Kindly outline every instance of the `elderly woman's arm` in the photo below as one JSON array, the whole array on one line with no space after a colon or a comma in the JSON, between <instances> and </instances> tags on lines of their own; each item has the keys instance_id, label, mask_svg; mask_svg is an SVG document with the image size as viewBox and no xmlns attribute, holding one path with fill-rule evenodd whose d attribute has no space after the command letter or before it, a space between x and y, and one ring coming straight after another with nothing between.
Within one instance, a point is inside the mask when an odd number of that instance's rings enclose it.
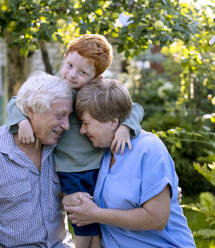
<instances>
[{"instance_id":1,"label":"elderly woman's arm","mask_svg":"<svg viewBox=\"0 0 215 248\"><path fill-rule=\"evenodd\" d=\"M93 223L107 224L108 225L116 226L131 230L160 230L164 229L168 221L170 208L170 191L169 186L166 186L164 190L159 194L152 198L142 205L142 207L128 210L108 209L100 208L93 202L84 196L80 194L81 205L72 207L69 203L71 203L71 195L67 195L63 200L64 209L70 213L69 218L72 222L74 224L81 226Z\"/></svg>"}]
</instances>

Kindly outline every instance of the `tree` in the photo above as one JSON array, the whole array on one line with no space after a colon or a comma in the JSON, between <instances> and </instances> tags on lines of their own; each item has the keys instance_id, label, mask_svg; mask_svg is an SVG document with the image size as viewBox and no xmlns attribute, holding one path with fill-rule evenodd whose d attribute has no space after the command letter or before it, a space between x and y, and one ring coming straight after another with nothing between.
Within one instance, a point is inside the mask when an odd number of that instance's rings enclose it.
<instances>
[{"instance_id":1,"label":"tree","mask_svg":"<svg viewBox=\"0 0 215 248\"><path fill-rule=\"evenodd\" d=\"M8 78L8 84L9 98L13 93L14 85L22 83L29 72L28 67L28 61L35 49L40 48L44 56L46 63L46 70L52 72L45 48L44 42L56 41L61 42L66 39L66 34L72 35L67 28L66 33L61 33L63 26L70 28L78 34L91 33L99 33L110 37L112 41L118 48L119 52L125 51L126 57L131 57L148 48L148 46L158 43L161 45L173 43L175 39L181 39L186 42L190 39L190 35L194 32L197 32L197 25L188 14L183 14L179 1L165 0L131 0L127 1L123 0L114 1L100 0L59 0L0 0L0 36L6 39L8 50L7 56ZM123 13L129 17L127 25L121 25L119 21L119 16Z\"/></svg>"},{"instance_id":2,"label":"tree","mask_svg":"<svg viewBox=\"0 0 215 248\"><path fill-rule=\"evenodd\" d=\"M185 13L181 7L180 1L164 0L131 0L127 1L123 0L115 1L103 1L92 1L96 5L89 5L89 1L80 1L80 16L84 17L80 32L85 33L86 31L95 32L99 32L106 35L107 34L113 38L113 43L117 45L119 52L125 51L127 57L136 55L145 50L151 45L159 44L161 46L173 43L176 39L180 39L186 42L188 42L192 34L198 32L198 23L192 19L192 13ZM119 24L118 16L123 13L128 17L126 25L123 26ZM90 10L91 14L86 16L86 9Z\"/></svg>"},{"instance_id":3,"label":"tree","mask_svg":"<svg viewBox=\"0 0 215 248\"><path fill-rule=\"evenodd\" d=\"M73 6L71 0L64 0L60 1L54 0L50 1L46 0L15 0L17 1L9 0L10 1L2 0L0 2L0 36L6 39L7 49L7 60L8 84L9 98L14 92L14 86L19 85L25 80L29 73L29 61L35 49L40 48L44 59L47 71L52 73L52 68L50 67L50 63L48 59L44 41L52 41L55 33L55 38L61 41L60 37L57 33L59 20L68 18L68 16L73 10Z\"/></svg>"}]
</instances>

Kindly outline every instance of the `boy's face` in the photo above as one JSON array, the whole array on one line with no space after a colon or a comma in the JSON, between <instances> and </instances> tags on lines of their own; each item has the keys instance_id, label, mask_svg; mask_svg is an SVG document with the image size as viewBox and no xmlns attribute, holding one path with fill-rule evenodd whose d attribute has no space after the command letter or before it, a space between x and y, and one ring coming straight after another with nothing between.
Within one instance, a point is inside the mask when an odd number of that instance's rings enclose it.
<instances>
[{"instance_id":1,"label":"boy's face","mask_svg":"<svg viewBox=\"0 0 215 248\"><path fill-rule=\"evenodd\" d=\"M73 90L78 90L88 83L89 82L95 77L95 68L93 64L91 63L85 58L80 55L75 51L71 53L70 53L64 58L64 62L62 67L61 76L62 78L72 85Z\"/></svg>"}]
</instances>

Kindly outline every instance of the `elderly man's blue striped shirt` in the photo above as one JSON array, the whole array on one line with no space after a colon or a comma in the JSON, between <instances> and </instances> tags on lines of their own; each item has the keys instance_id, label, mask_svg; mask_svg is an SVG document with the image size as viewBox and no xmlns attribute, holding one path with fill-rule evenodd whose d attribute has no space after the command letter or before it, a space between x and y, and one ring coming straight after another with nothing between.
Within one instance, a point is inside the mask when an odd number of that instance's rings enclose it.
<instances>
[{"instance_id":1,"label":"elderly man's blue striped shirt","mask_svg":"<svg viewBox=\"0 0 215 248\"><path fill-rule=\"evenodd\" d=\"M61 206L61 199L59 195L61 192L59 181L55 172L52 153L54 146L44 146L41 159L41 170L39 171L30 159L18 148L14 142L13 135L9 133L5 125L0 128L0 247L20 247L18 248L53 247L58 248L73 247L71 236L65 230Z\"/></svg>"}]
</instances>

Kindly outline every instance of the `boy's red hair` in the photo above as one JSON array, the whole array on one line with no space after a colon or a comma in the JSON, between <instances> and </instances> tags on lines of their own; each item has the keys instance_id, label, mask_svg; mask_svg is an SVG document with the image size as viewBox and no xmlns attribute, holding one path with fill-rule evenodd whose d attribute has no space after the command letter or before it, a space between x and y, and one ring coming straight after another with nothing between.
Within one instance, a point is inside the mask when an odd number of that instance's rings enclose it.
<instances>
[{"instance_id":1,"label":"boy's red hair","mask_svg":"<svg viewBox=\"0 0 215 248\"><path fill-rule=\"evenodd\" d=\"M66 57L69 53L76 51L80 55L84 57L90 61L95 67L95 76L101 75L107 68L111 63L112 61L112 47L105 37L101 35L95 34L88 34L81 36L73 41L72 42L69 46L66 53Z\"/></svg>"}]
</instances>

